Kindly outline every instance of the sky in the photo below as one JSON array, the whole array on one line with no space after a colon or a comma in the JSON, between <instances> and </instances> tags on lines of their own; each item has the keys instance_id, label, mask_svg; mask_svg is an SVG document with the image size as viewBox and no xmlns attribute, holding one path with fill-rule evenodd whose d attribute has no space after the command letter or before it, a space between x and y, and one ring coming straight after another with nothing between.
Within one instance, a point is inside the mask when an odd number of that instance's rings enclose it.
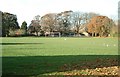
<instances>
[{"instance_id":1,"label":"sky","mask_svg":"<svg viewBox=\"0 0 120 77\"><path fill-rule=\"evenodd\" d=\"M0 11L5 12L7 12L17 15L19 25L21 25L23 21L26 21L28 23L28 27L31 21L34 17L34 16L38 15L42 16L48 13L57 13L70 10L74 11L87 12L93 12L98 13L102 15L109 16L107 17L113 18L113 19L118 17L118 4L119 0L0 0Z\"/></svg>"}]
</instances>

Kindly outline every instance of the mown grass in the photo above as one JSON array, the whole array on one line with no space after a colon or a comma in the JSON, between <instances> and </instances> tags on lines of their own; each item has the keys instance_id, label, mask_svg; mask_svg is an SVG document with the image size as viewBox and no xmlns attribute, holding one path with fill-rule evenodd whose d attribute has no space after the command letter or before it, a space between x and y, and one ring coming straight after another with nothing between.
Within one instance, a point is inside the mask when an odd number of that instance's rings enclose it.
<instances>
[{"instance_id":1,"label":"mown grass","mask_svg":"<svg viewBox=\"0 0 120 77\"><path fill-rule=\"evenodd\" d=\"M116 59L118 54L118 42L117 38L69 38L65 37L61 38L47 38L29 37L20 37L14 38L8 37L10 38L2 38L2 46L3 68L3 75L33 75L35 76L40 75L44 75L51 74L55 72L56 73L68 71L86 69L86 68L93 69L100 66L97 65L97 63L94 66L94 63L90 66L92 67L88 67L82 68L84 67L78 68L72 68L72 66L78 65L79 67L85 65L83 64L87 62L89 63L93 61L94 62L96 62L96 60L100 58L101 59ZM102 67L107 67L111 66L109 62L106 65L105 61L102 65ZM67 68L64 68L65 65L67 65Z\"/></svg>"},{"instance_id":2,"label":"mown grass","mask_svg":"<svg viewBox=\"0 0 120 77\"><path fill-rule=\"evenodd\" d=\"M40 55L45 56L49 55L48 56L52 55L50 56L57 55L116 55L118 54L117 50L118 52L118 42L117 38L36 38L28 37L30 38L24 37L26 38L4 38L2 39L3 45L3 56L38 56ZM64 40L65 39L67 40Z\"/></svg>"}]
</instances>

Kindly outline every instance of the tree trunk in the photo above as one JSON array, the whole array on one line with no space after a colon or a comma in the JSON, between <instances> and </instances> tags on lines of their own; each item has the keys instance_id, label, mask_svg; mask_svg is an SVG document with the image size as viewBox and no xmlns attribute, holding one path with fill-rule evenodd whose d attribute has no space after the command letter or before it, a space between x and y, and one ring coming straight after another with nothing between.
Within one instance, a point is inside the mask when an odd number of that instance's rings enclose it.
<instances>
[{"instance_id":1,"label":"tree trunk","mask_svg":"<svg viewBox=\"0 0 120 77\"><path fill-rule=\"evenodd\" d=\"M92 31L92 37L94 37L94 33Z\"/></svg>"},{"instance_id":2,"label":"tree trunk","mask_svg":"<svg viewBox=\"0 0 120 77\"><path fill-rule=\"evenodd\" d=\"M77 25L77 35L79 35L79 27Z\"/></svg>"},{"instance_id":3,"label":"tree trunk","mask_svg":"<svg viewBox=\"0 0 120 77\"><path fill-rule=\"evenodd\" d=\"M95 31L95 36L96 38L97 34Z\"/></svg>"}]
</instances>

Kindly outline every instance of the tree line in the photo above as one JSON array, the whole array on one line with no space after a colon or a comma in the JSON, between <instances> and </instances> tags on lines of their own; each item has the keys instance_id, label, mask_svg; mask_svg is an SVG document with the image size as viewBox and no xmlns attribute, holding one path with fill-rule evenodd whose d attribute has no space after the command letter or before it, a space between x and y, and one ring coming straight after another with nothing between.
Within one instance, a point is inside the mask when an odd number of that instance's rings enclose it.
<instances>
[{"instance_id":1,"label":"tree line","mask_svg":"<svg viewBox=\"0 0 120 77\"><path fill-rule=\"evenodd\" d=\"M39 36L82 36L82 35L86 36L90 36L94 37L98 36L102 37L103 36L112 36L118 33L117 31L118 25L116 25L114 21L106 16L103 16L99 14L93 13L74 12L71 10L67 11L66 11L58 13L50 13L43 15L45 16L36 15L33 19L29 25L28 25L26 21L23 21L22 25L20 27L17 21L17 17L16 15L5 12L1 12L2 14L2 36L32 36L30 35Z\"/></svg>"}]
</instances>

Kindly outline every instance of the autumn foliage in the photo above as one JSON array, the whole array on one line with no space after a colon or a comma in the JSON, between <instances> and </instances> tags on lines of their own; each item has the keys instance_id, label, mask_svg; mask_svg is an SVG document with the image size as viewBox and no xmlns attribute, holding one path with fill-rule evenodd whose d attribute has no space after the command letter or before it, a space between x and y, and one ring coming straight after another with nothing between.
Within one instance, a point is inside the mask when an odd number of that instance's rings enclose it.
<instances>
[{"instance_id":1,"label":"autumn foliage","mask_svg":"<svg viewBox=\"0 0 120 77\"><path fill-rule=\"evenodd\" d=\"M113 21L107 17L105 16L96 16L91 19L90 23L88 23L87 28L89 33L93 36L108 36L110 33L113 26L115 25Z\"/></svg>"}]
</instances>

